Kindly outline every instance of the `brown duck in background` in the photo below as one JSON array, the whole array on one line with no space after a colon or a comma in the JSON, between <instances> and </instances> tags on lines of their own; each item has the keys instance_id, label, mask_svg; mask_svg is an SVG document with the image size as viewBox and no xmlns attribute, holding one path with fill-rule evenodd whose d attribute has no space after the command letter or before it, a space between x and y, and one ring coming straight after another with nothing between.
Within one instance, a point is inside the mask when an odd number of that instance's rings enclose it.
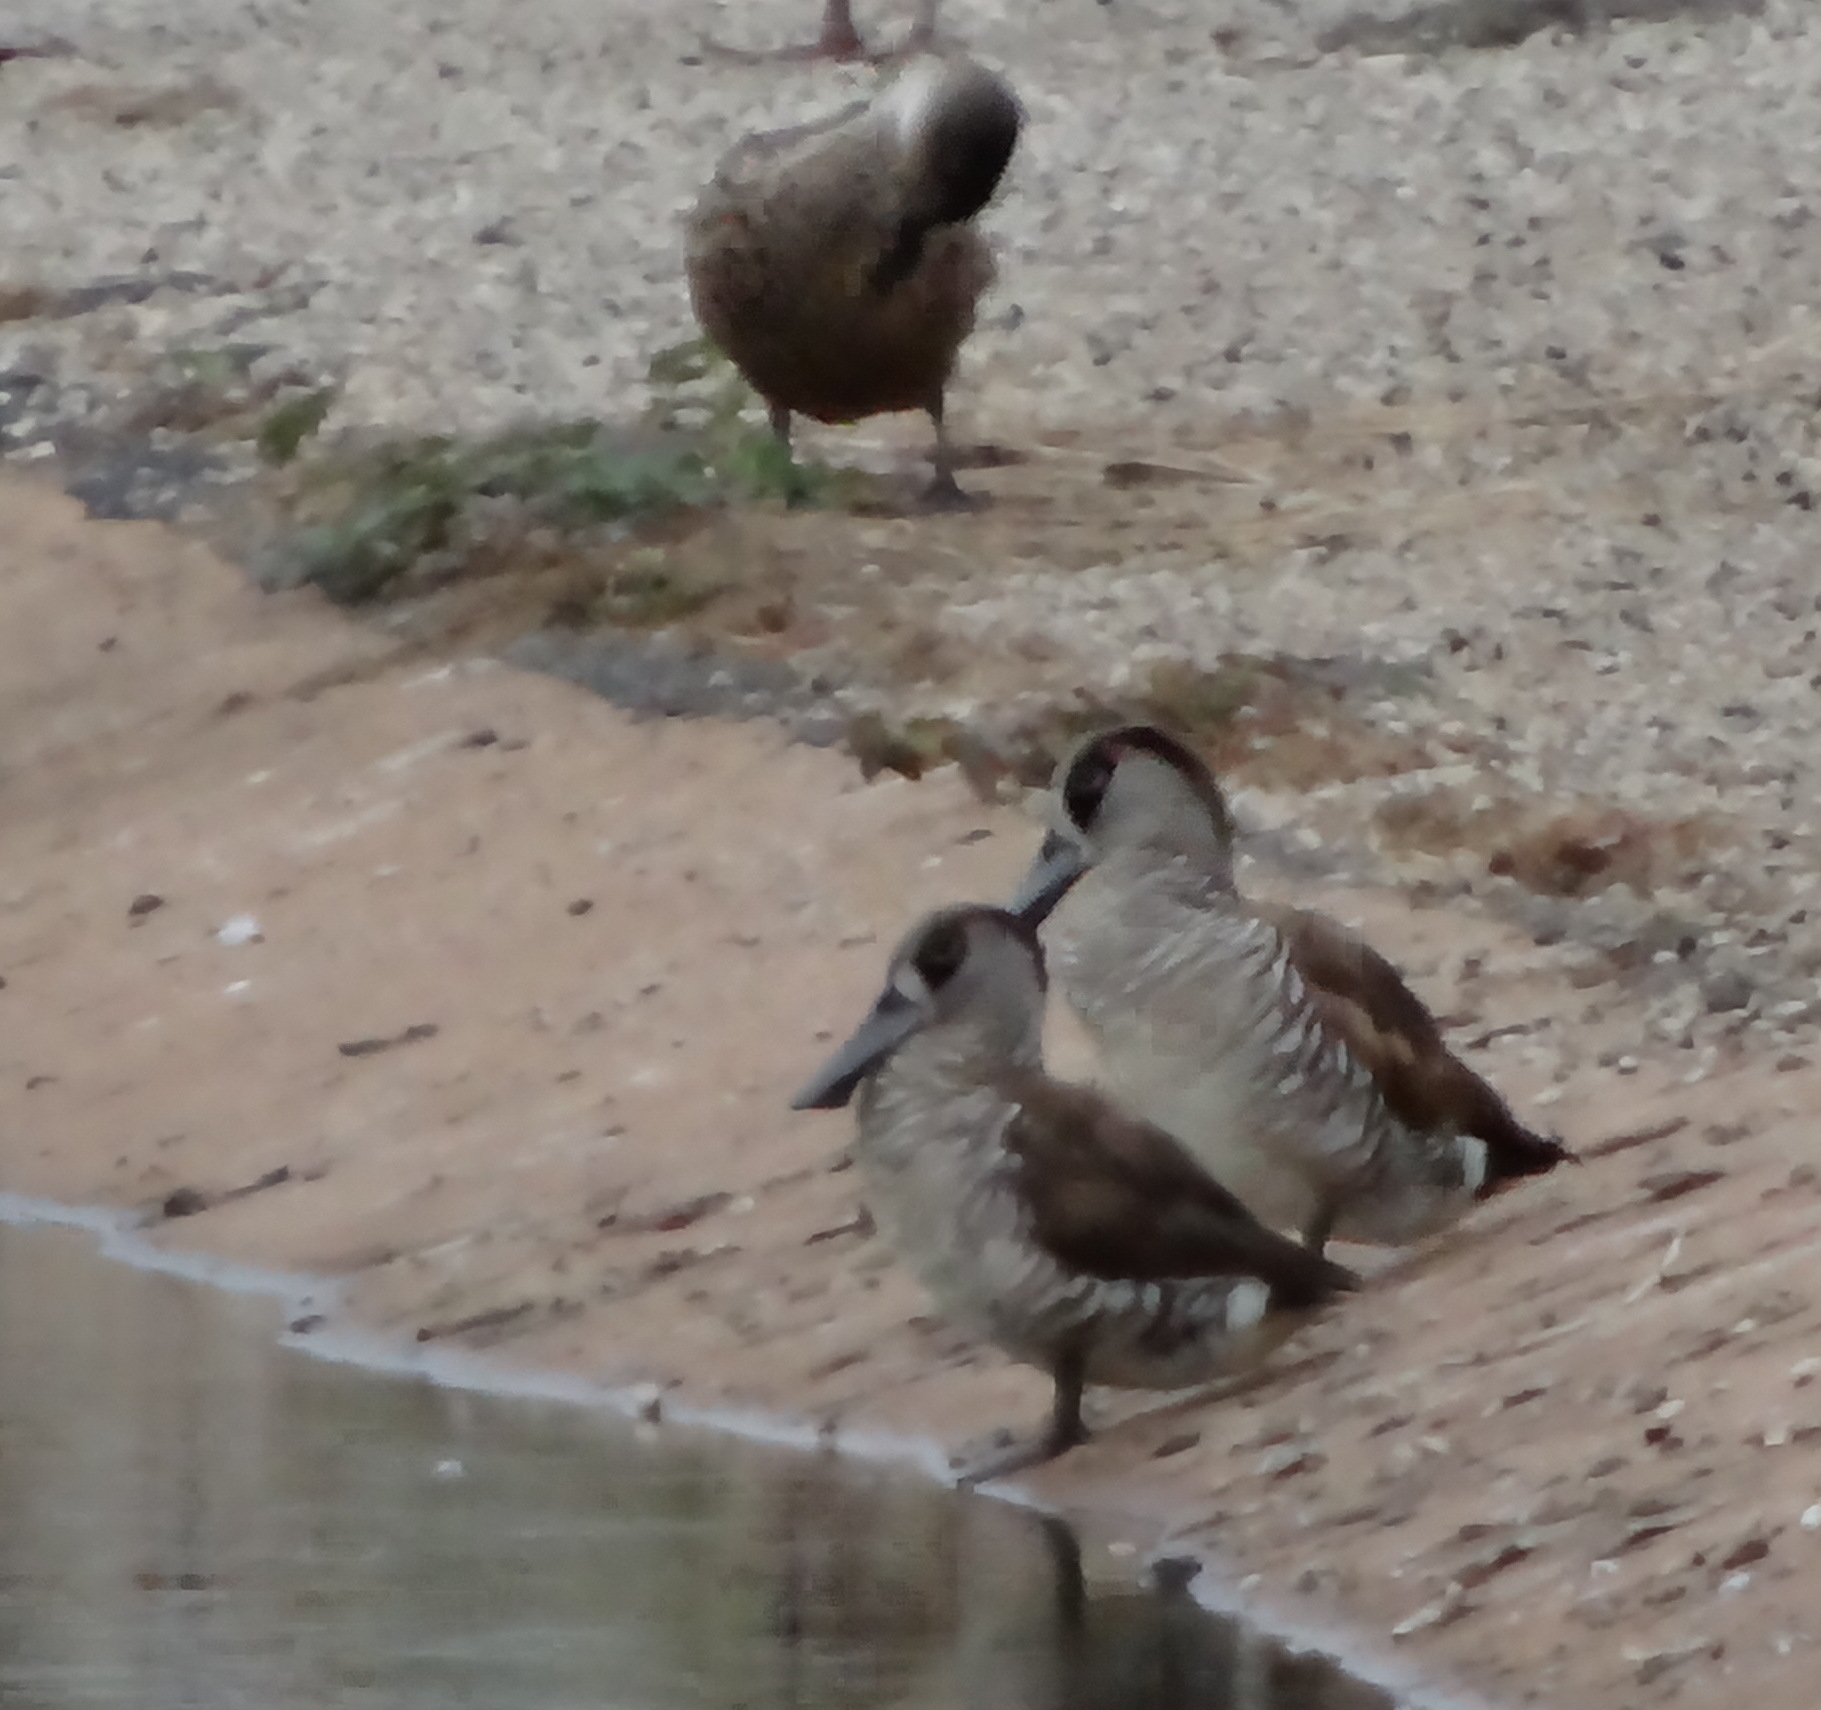
<instances>
[{"instance_id":1,"label":"brown duck in background","mask_svg":"<svg viewBox=\"0 0 1821 1710\"><path fill-rule=\"evenodd\" d=\"M701 327L766 401L774 429L788 446L794 412L831 424L910 409L928 413L935 429L934 478L927 497L941 507L968 503L955 480L944 417L946 391L961 345L973 329L976 304L995 276L990 248L972 222L991 199L1012 156L1022 120L1021 107L1004 81L968 59L928 57L916 60L872 99L817 123L749 136L727 153L687 222L686 269L692 304Z\"/></svg>"},{"instance_id":2,"label":"brown duck in background","mask_svg":"<svg viewBox=\"0 0 1821 1710\"><path fill-rule=\"evenodd\" d=\"M1058 1454L1086 1438L1080 1412L1084 1383L1172 1390L1247 1371L1356 1280L1351 1274L1265 1228L1164 1132L1124 1114L1098 1093L1049 1078L1040 1061L1046 974L1036 933L1002 910L964 904L925 917L894 950L884 991L868 1017L792 1102L797 1109L835 1109L859 1095L854 1155L877 1223L942 1307L964 1326L1053 1377L1055 1404L1042 1441L975 1470L974 1477L1002 1474Z\"/></svg>"},{"instance_id":3,"label":"brown duck in background","mask_svg":"<svg viewBox=\"0 0 1821 1710\"><path fill-rule=\"evenodd\" d=\"M769 60L803 60L823 58L839 61L868 60L876 64L934 48L938 0L919 0L914 21L904 40L896 47L870 55L853 22L851 0L826 0L820 36L814 43L769 50L745 50L728 47L709 39L702 44L720 57L754 64Z\"/></svg>"},{"instance_id":4,"label":"brown duck in background","mask_svg":"<svg viewBox=\"0 0 1821 1710\"><path fill-rule=\"evenodd\" d=\"M1300 1229L1314 1252L1330 1237L1402 1246L1448 1227L1473 1205L1518 1178L1546 1172L1573 1154L1523 1125L1493 1088L1449 1050L1435 1019L1390 962L1341 925L1313 911L1249 903L1233 886L1234 820L1216 780L1198 756L1162 731L1137 724L1084 741L1058 771L1057 819L1012 907L1033 922L1049 919L1048 948L1071 1003L1095 1039L1113 1093L1138 1114L1166 1129L1267 1224Z\"/></svg>"}]
</instances>

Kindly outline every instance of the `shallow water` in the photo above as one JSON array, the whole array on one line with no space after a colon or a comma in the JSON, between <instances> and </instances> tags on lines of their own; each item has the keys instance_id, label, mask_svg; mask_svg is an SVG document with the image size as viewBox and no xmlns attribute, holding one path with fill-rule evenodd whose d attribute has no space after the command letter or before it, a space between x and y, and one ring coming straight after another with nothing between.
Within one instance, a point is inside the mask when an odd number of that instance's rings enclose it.
<instances>
[{"instance_id":1,"label":"shallow water","mask_svg":"<svg viewBox=\"0 0 1821 1710\"><path fill-rule=\"evenodd\" d=\"M1391 1700L1205 1613L1181 1590L1145 1593L1085 1585L1073 1536L1059 1524L897 1475L674 1430L655 1431L569 1405L481 1396L320 1360L278 1345L274 1303L112 1263L77 1230L0 1228L0 1703L8 1710L283 1710L303 1706L395 1710L860 1710L1389 1710Z\"/></svg>"}]
</instances>

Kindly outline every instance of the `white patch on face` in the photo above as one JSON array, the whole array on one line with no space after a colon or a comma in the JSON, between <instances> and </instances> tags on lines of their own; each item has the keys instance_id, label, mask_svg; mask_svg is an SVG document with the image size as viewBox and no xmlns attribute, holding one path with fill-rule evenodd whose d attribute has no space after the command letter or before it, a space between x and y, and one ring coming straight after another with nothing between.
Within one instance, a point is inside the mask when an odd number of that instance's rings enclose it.
<instances>
[{"instance_id":1,"label":"white patch on face","mask_svg":"<svg viewBox=\"0 0 1821 1710\"><path fill-rule=\"evenodd\" d=\"M893 990L899 995L921 1009L928 1005L931 996L927 982L914 965L907 962L896 971L891 982Z\"/></svg>"},{"instance_id":2,"label":"white patch on face","mask_svg":"<svg viewBox=\"0 0 1821 1710\"><path fill-rule=\"evenodd\" d=\"M1228 1294L1225 1307L1226 1326L1229 1333L1237 1334L1257 1326L1265 1316L1270 1302L1270 1287L1265 1282L1255 1279L1247 1279L1234 1285Z\"/></svg>"},{"instance_id":3,"label":"white patch on face","mask_svg":"<svg viewBox=\"0 0 1821 1710\"><path fill-rule=\"evenodd\" d=\"M916 140L918 131L925 120L946 68L941 62L924 60L913 64L879 97L878 108L899 148L908 150Z\"/></svg>"},{"instance_id":4,"label":"white patch on face","mask_svg":"<svg viewBox=\"0 0 1821 1710\"><path fill-rule=\"evenodd\" d=\"M1487 1178L1489 1166L1489 1149L1485 1141L1471 1136L1462 1136L1457 1141L1462 1170L1463 1184L1468 1193L1477 1193Z\"/></svg>"}]
</instances>

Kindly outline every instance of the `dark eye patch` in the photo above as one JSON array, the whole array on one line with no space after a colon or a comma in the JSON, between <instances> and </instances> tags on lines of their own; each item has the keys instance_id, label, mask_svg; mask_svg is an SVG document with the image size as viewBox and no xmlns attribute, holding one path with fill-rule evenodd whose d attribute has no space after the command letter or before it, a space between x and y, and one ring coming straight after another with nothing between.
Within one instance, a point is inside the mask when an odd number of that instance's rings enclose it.
<instances>
[{"instance_id":1,"label":"dark eye patch","mask_svg":"<svg viewBox=\"0 0 1821 1710\"><path fill-rule=\"evenodd\" d=\"M1231 810L1218 783L1204 761L1184 743L1153 725L1130 725L1104 735L1081 753L1063 786L1063 802L1069 818L1079 829L1088 830L1120 760L1137 755L1150 755L1171 767L1206 808L1211 820L1230 834L1234 828Z\"/></svg>"},{"instance_id":2,"label":"dark eye patch","mask_svg":"<svg viewBox=\"0 0 1821 1710\"><path fill-rule=\"evenodd\" d=\"M1079 758L1065 781L1063 796L1065 810L1072 823L1085 829L1096 813L1113 776L1119 752L1114 744L1098 744Z\"/></svg>"},{"instance_id":3,"label":"dark eye patch","mask_svg":"<svg viewBox=\"0 0 1821 1710\"><path fill-rule=\"evenodd\" d=\"M958 972L967 955L967 933L964 921L956 919L944 922L935 927L924 937L913 958L913 964L932 992L938 990Z\"/></svg>"}]
</instances>

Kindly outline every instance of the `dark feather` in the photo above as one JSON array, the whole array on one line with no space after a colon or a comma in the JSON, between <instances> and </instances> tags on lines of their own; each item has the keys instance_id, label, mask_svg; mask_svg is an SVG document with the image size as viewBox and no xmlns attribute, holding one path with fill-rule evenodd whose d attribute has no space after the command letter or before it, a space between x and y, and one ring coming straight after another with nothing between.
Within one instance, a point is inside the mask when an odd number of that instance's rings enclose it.
<instances>
[{"instance_id":1,"label":"dark feather","mask_svg":"<svg viewBox=\"0 0 1821 1710\"><path fill-rule=\"evenodd\" d=\"M918 146L920 214L931 224L964 222L981 213L996 192L1013 155L1022 125L1022 109L1009 89L995 78L978 74L964 85L964 93L950 100L935 113Z\"/></svg>"},{"instance_id":2,"label":"dark feather","mask_svg":"<svg viewBox=\"0 0 1821 1710\"><path fill-rule=\"evenodd\" d=\"M932 223L906 217L900 224L892 240L872 266L869 277L871 288L883 296L913 276L921 262Z\"/></svg>"},{"instance_id":3,"label":"dark feather","mask_svg":"<svg viewBox=\"0 0 1821 1710\"><path fill-rule=\"evenodd\" d=\"M940 226L963 224L981 213L996 191L1015 150L1023 112L1009 90L995 79L981 78L966 86L966 98L953 99L933 115L929 128L918 141L916 171L906 186L910 201L870 272L872 289L883 295L911 278L921 264L929 235Z\"/></svg>"},{"instance_id":4,"label":"dark feather","mask_svg":"<svg viewBox=\"0 0 1821 1710\"><path fill-rule=\"evenodd\" d=\"M1488 1171L1481 1198L1513 1178L1544 1173L1573 1156L1560 1142L1528 1130L1494 1089L1449 1049L1434 1017L1392 964L1363 940L1324 915L1309 910L1260 906L1258 911L1284 934L1292 964L1308 989L1324 1025L1338 1035L1375 1080L1390 1111L1419 1132L1450 1130L1479 1138L1488 1144Z\"/></svg>"},{"instance_id":5,"label":"dark feather","mask_svg":"<svg viewBox=\"0 0 1821 1710\"><path fill-rule=\"evenodd\" d=\"M862 102L826 120L748 137L728 152L686 223L685 268L690 297L702 330L774 409L837 423L900 410L939 411L958 353L974 324L976 303L993 278L992 250L971 220L1001 179L1016 142L1018 104L1000 80L972 64L948 69L908 156Z\"/></svg>"},{"instance_id":6,"label":"dark feather","mask_svg":"<svg viewBox=\"0 0 1821 1710\"><path fill-rule=\"evenodd\" d=\"M1127 1115L1093 1090L1053 1081L1038 1071L1008 1068L995 1078L1020 1107L1004 1139L1020 1166L1020 1190L1030 1209L1034 1238L1063 1263L1096 1277L1139 1281L1251 1275L1268 1282L1279 1305L1310 1308L1357 1284L1352 1274L1268 1229L1193 1160L1166 1131Z\"/></svg>"}]
</instances>

